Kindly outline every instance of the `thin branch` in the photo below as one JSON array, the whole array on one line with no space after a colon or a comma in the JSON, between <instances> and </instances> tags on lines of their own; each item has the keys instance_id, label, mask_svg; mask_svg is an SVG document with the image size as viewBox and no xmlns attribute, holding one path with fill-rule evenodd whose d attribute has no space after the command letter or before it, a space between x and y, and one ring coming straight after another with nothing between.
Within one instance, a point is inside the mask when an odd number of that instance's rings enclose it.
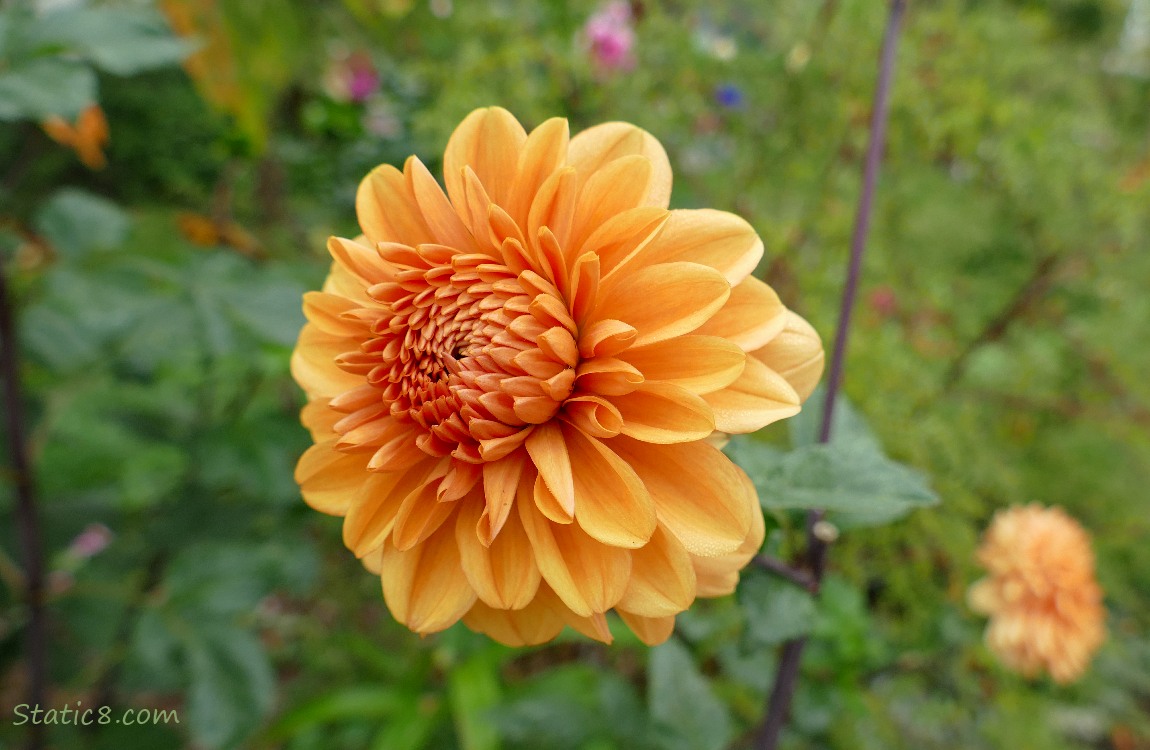
<instances>
[{"instance_id":1,"label":"thin branch","mask_svg":"<svg viewBox=\"0 0 1150 750\"><path fill-rule=\"evenodd\" d=\"M33 706L44 705L47 681L47 628L44 604L44 557L32 469L28 458L23 404L21 393L19 358L13 307L3 269L0 263L0 368L2 368L7 439L12 482L15 488L17 521L24 558L24 593L29 615L26 629L27 703ZM44 745L44 728L38 721L29 724L27 747L31 750L40 750Z\"/></svg>"},{"instance_id":2,"label":"thin branch","mask_svg":"<svg viewBox=\"0 0 1150 750\"><path fill-rule=\"evenodd\" d=\"M752 560L755 565L788 581L812 593L818 592L819 583L809 570L801 568L796 568L777 558L761 553Z\"/></svg>"},{"instance_id":3,"label":"thin branch","mask_svg":"<svg viewBox=\"0 0 1150 750\"><path fill-rule=\"evenodd\" d=\"M906 0L892 0L881 49L879 73L875 91L869 139L863 175L863 184L852 237L850 259L829 373L819 441L825 443L830 440L835 402L842 383L845 353L870 222L888 121L890 93L898 37L906 6ZM755 739L755 750L775 750L788 713L797 681L802 652L806 642L805 637L787 641L783 647L774 684L768 700L764 719ZM823 578L828 547L834 536L827 532L823 510L810 510L806 520L807 546L806 562L816 589Z\"/></svg>"}]
</instances>

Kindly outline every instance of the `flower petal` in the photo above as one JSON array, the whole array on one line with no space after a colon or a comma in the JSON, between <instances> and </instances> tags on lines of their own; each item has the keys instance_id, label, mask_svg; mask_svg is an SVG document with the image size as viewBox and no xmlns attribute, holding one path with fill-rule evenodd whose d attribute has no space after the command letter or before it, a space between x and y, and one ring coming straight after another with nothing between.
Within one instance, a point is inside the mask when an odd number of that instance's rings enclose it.
<instances>
[{"instance_id":1,"label":"flower petal","mask_svg":"<svg viewBox=\"0 0 1150 750\"><path fill-rule=\"evenodd\" d=\"M586 435L571 425L564 425L563 432L570 457L575 489L575 519L579 526L597 541L616 547L635 548L646 544L656 528L656 514L650 495L632 468L603 441Z\"/></svg>"},{"instance_id":2,"label":"flower petal","mask_svg":"<svg viewBox=\"0 0 1150 750\"><path fill-rule=\"evenodd\" d=\"M651 161L652 168L651 182L644 203L665 208L669 205L672 183L672 171L665 151L657 139L645 131L631 124L622 122L608 122L584 130L571 139L568 154L568 163L578 169L581 187L595 172L616 159L633 154L641 154Z\"/></svg>"},{"instance_id":3,"label":"flower petal","mask_svg":"<svg viewBox=\"0 0 1150 750\"><path fill-rule=\"evenodd\" d=\"M478 177L491 201L503 207L509 205L512 190L517 174L520 153L527 139L525 130L510 112L498 107L476 109L467 116L450 137L444 153L444 178L451 201L460 213L465 213L467 204L463 183L463 168L469 166Z\"/></svg>"},{"instance_id":4,"label":"flower petal","mask_svg":"<svg viewBox=\"0 0 1150 750\"><path fill-rule=\"evenodd\" d=\"M416 156L410 156L405 164L404 175L426 223L437 243L450 247L461 252L475 252L479 249L474 238L445 194L426 167Z\"/></svg>"},{"instance_id":5,"label":"flower petal","mask_svg":"<svg viewBox=\"0 0 1150 750\"><path fill-rule=\"evenodd\" d=\"M460 552L463 569L469 582L481 600L492 607L503 609L521 609L529 605L536 595L541 578L535 555L518 514L511 514L499 535L487 546L479 535L484 533L482 516L486 511L481 496L473 495L463 501L456 523L456 537Z\"/></svg>"},{"instance_id":6,"label":"flower petal","mask_svg":"<svg viewBox=\"0 0 1150 750\"><path fill-rule=\"evenodd\" d=\"M395 242L411 246L436 241L424 218L418 204L403 173L391 165L385 164L375 168L360 183L356 198L356 212L361 228L372 246L382 242Z\"/></svg>"},{"instance_id":7,"label":"flower petal","mask_svg":"<svg viewBox=\"0 0 1150 750\"><path fill-rule=\"evenodd\" d=\"M785 308L772 288L755 277L749 276L731 290L731 295L722 308L698 328L694 333L704 335L718 336L727 339L747 352L761 348L780 333L786 325Z\"/></svg>"},{"instance_id":8,"label":"flower petal","mask_svg":"<svg viewBox=\"0 0 1150 750\"><path fill-rule=\"evenodd\" d=\"M566 622L565 613L568 609L546 583L541 583L534 599L523 609L510 611L493 608L478 600L463 618L467 626L490 637L503 644L514 647L537 645L549 641L559 634Z\"/></svg>"},{"instance_id":9,"label":"flower petal","mask_svg":"<svg viewBox=\"0 0 1150 750\"><path fill-rule=\"evenodd\" d=\"M464 573L452 523L444 524L424 542L406 551L398 551L388 542L384 545L381 570L382 588L385 602L396 619L415 632L428 633L442 631L456 622L471 608L477 598Z\"/></svg>"},{"instance_id":10,"label":"flower petal","mask_svg":"<svg viewBox=\"0 0 1150 750\"><path fill-rule=\"evenodd\" d=\"M715 419L710 407L704 399L679 386L668 383L643 383L635 390L625 395L613 396L608 399L618 410L623 420L622 434L645 442L662 444L687 442L704 439L715 430Z\"/></svg>"},{"instance_id":11,"label":"flower petal","mask_svg":"<svg viewBox=\"0 0 1150 750\"><path fill-rule=\"evenodd\" d=\"M745 539L734 552L711 557L691 556L692 564L696 572L697 592L698 597L709 597L724 596L734 592L739 580L740 572L761 549L765 535L765 524L762 510L753 484L744 476L744 501L750 509L751 517L751 527Z\"/></svg>"},{"instance_id":12,"label":"flower petal","mask_svg":"<svg viewBox=\"0 0 1150 750\"><path fill-rule=\"evenodd\" d=\"M532 200L549 176L564 165L570 140L567 120L563 118L551 118L538 126L529 134L520 153L515 186L507 206L507 213L520 227L526 227Z\"/></svg>"},{"instance_id":13,"label":"flower petal","mask_svg":"<svg viewBox=\"0 0 1150 750\"><path fill-rule=\"evenodd\" d=\"M369 475L366 470L366 461L363 455L345 454L334 449L334 439L311 446L299 459L294 474L304 499L310 507L330 515L341 516L346 515L352 496Z\"/></svg>"},{"instance_id":14,"label":"flower petal","mask_svg":"<svg viewBox=\"0 0 1150 750\"><path fill-rule=\"evenodd\" d=\"M745 433L752 432L781 419L795 415L800 411L800 398L791 385L780 375L755 358L748 356L745 369L738 379L728 387L701 397L713 408L716 430L729 433Z\"/></svg>"},{"instance_id":15,"label":"flower petal","mask_svg":"<svg viewBox=\"0 0 1150 750\"><path fill-rule=\"evenodd\" d=\"M639 347L634 347L619 354L619 358L631 364L642 373L646 382L661 382L675 385L697 394L710 393L734 383L745 367L746 356L738 346L727 340L714 336L686 335Z\"/></svg>"},{"instance_id":16,"label":"flower petal","mask_svg":"<svg viewBox=\"0 0 1150 750\"><path fill-rule=\"evenodd\" d=\"M561 525L552 524L535 507L534 503L517 502L521 520L529 538L542 576L567 607L578 616L585 617L604 612L614 606L625 591L631 567L631 551L602 544L591 537L577 524Z\"/></svg>"},{"instance_id":17,"label":"flower petal","mask_svg":"<svg viewBox=\"0 0 1150 750\"><path fill-rule=\"evenodd\" d=\"M336 365L334 359L355 346L347 338L334 336L309 323L304 326L291 357L290 367L294 380L313 398L332 398L363 384L363 377L346 372Z\"/></svg>"},{"instance_id":18,"label":"flower petal","mask_svg":"<svg viewBox=\"0 0 1150 750\"><path fill-rule=\"evenodd\" d=\"M743 543L752 524L750 509L746 501L746 475L718 450L704 441L655 446L621 436L612 440L612 446L635 470L650 492L660 524L677 537L687 550L695 555L714 556L734 551Z\"/></svg>"},{"instance_id":19,"label":"flower petal","mask_svg":"<svg viewBox=\"0 0 1150 750\"><path fill-rule=\"evenodd\" d=\"M793 387L804 402L816 386L823 372L825 357L821 339L815 329L803 318L788 310L785 315L786 323L785 328L764 347L751 352L751 356L761 361L780 375Z\"/></svg>"},{"instance_id":20,"label":"flower petal","mask_svg":"<svg viewBox=\"0 0 1150 750\"><path fill-rule=\"evenodd\" d=\"M652 177L652 163L644 156L636 154L616 159L605 165L589 177L584 185L576 203L569 242L575 248L581 248L588 237L608 220L626 211L642 206L647 195Z\"/></svg>"},{"instance_id":21,"label":"flower petal","mask_svg":"<svg viewBox=\"0 0 1150 750\"><path fill-rule=\"evenodd\" d=\"M632 613L622 609L616 610L624 622L646 646L656 646L668 640L673 632L675 621L675 616L651 617L646 617Z\"/></svg>"},{"instance_id":22,"label":"flower petal","mask_svg":"<svg viewBox=\"0 0 1150 750\"><path fill-rule=\"evenodd\" d=\"M631 274L625 274L605 289L601 285L598 304L590 318L591 323L605 319L617 319L634 327L638 331L635 346L657 342L694 331L720 310L731 294L731 287L723 276L712 268L693 263L677 262L646 267Z\"/></svg>"},{"instance_id":23,"label":"flower petal","mask_svg":"<svg viewBox=\"0 0 1150 750\"><path fill-rule=\"evenodd\" d=\"M763 243L751 225L735 214L709 209L677 209L671 211L665 227L634 259L646 265L680 261L699 263L717 269L733 287L741 282L753 272L763 255Z\"/></svg>"},{"instance_id":24,"label":"flower petal","mask_svg":"<svg viewBox=\"0 0 1150 750\"><path fill-rule=\"evenodd\" d=\"M633 551L631 576L626 590L616 608L648 617L672 616L688 608L696 596L696 577L689 554L674 535L659 526L647 545Z\"/></svg>"},{"instance_id":25,"label":"flower petal","mask_svg":"<svg viewBox=\"0 0 1150 750\"><path fill-rule=\"evenodd\" d=\"M575 489L571 461L561 428L555 422L537 426L525 442L527 451L547 488L567 515L573 515L575 511Z\"/></svg>"}]
</instances>

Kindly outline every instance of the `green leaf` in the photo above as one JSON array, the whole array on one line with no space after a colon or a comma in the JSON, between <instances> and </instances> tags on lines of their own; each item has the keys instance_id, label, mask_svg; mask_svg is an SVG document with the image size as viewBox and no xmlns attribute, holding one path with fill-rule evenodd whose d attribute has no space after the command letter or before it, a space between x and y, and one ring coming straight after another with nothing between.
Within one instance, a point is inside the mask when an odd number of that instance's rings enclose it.
<instances>
[{"instance_id":1,"label":"green leaf","mask_svg":"<svg viewBox=\"0 0 1150 750\"><path fill-rule=\"evenodd\" d=\"M815 625L816 611L815 601L812 595L791 583L773 575L753 573L745 575L737 590L738 600L746 615L745 640L752 647L766 648L810 633Z\"/></svg>"},{"instance_id":2,"label":"green leaf","mask_svg":"<svg viewBox=\"0 0 1150 750\"><path fill-rule=\"evenodd\" d=\"M47 14L37 21L31 32L35 40L47 47L61 47L63 51L82 56L107 72L119 75L128 75L177 63L194 49L195 44L173 36L165 20L159 13L146 8L80 7L66 9Z\"/></svg>"},{"instance_id":3,"label":"green leaf","mask_svg":"<svg viewBox=\"0 0 1150 750\"><path fill-rule=\"evenodd\" d=\"M55 58L42 57L22 62L0 73L0 120L17 120L21 119L44 120L54 114L72 120L86 107L96 101L97 80L94 72L82 63Z\"/></svg>"},{"instance_id":4,"label":"green leaf","mask_svg":"<svg viewBox=\"0 0 1150 750\"><path fill-rule=\"evenodd\" d=\"M372 741L372 750L424 750L440 722L442 705L438 697L419 695L406 696L406 703L397 711L395 716L388 724Z\"/></svg>"},{"instance_id":5,"label":"green leaf","mask_svg":"<svg viewBox=\"0 0 1150 750\"><path fill-rule=\"evenodd\" d=\"M699 671L689 651L677 639L673 639L651 650L648 671L650 713L656 724L658 746L664 750L724 750L732 738L733 730L731 718L724 703L715 695L709 682Z\"/></svg>"},{"instance_id":6,"label":"green leaf","mask_svg":"<svg viewBox=\"0 0 1150 750\"><path fill-rule=\"evenodd\" d=\"M378 719L390 716L402 715L405 704L404 697L395 687L378 685L359 685L342 688L320 696L297 707L287 713L267 731L266 738L277 740L287 739L314 727L362 718Z\"/></svg>"},{"instance_id":7,"label":"green leaf","mask_svg":"<svg viewBox=\"0 0 1150 750\"><path fill-rule=\"evenodd\" d=\"M195 741L213 750L236 747L255 730L274 702L275 679L270 662L259 640L246 631L234 627L199 627L185 641L190 680L187 703L189 729Z\"/></svg>"},{"instance_id":8,"label":"green leaf","mask_svg":"<svg viewBox=\"0 0 1150 750\"><path fill-rule=\"evenodd\" d=\"M35 217L36 228L63 257L75 259L93 251L118 249L127 238L131 224L128 215L115 204L99 196L78 189L66 188L56 193L44 204Z\"/></svg>"},{"instance_id":9,"label":"green leaf","mask_svg":"<svg viewBox=\"0 0 1150 750\"><path fill-rule=\"evenodd\" d=\"M486 713L499 703L500 690L497 665L489 654L480 652L460 663L452 670L448 678L448 691L456 730L463 750L499 750L499 737Z\"/></svg>"}]
</instances>

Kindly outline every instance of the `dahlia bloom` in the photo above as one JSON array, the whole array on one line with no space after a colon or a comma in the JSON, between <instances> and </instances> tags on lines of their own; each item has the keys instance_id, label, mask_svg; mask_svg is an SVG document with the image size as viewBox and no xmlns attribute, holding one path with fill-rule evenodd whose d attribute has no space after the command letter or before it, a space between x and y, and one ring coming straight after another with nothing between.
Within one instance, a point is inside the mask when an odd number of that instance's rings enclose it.
<instances>
[{"instance_id":1,"label":"dahlia bloom","mask_svg":"<svg viewBox=\"0 0 1150 750\"><path fill-rule=\"evenodd\" d=\"M492 108L471 112L450 138L444 157L446 193L418 158L376 168L361 182L356 203L362 237L328 242L334 262L323 290L304 296L305 325L292 358L292 372L309 397L301 417L316 442L299 460L296 475L306 502L319 511L343 517L343 541L382 581L384 601L397 619L419 634L440 631L459 621L512 646L551 640L566 625L609 643L606 613L612 609L648 644L667 639L675 618L698 596L727 595L763 540L764 524L754 488L747 476L707 440L715 432L744 433L797 413L822 373L823 351L816 331L784 307L769 286L750 275L764 250L753 228L735 215L711 210L668 210L672 173L664 150L649 133L626 123L604 123L570 138L566 120L550 119L528 134L507 110Z\"/></svg>"},{"instance_id":2,"label":"dahlia bloom","mask_svg":"<svg viewBox=\"0 0 1150 750\"><path fill-rule=\"evenodd\" d=\"M1046 508L1033 504L998 512L979 547L978 558L990 575L972 586L967 597L973 610L990 616L985 638L989 648L1010 668L1030 678L1045 670L1057 683L1066 684L1080 678L1105 636L1102 595L1094 575L1094 563L1089 536L1075 520L1059 508Z\"/></svg>"}]
</instances>

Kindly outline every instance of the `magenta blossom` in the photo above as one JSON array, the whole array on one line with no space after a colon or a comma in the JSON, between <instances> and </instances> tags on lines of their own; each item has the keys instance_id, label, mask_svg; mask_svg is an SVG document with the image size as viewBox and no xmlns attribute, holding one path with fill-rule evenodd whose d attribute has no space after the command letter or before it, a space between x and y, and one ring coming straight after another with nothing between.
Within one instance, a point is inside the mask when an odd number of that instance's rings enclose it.
<instances>
[{"instance_id":1,"label":"magenta blossom","mask_svg":"<svg viewBox=\"0 0 1150 750\"><path fill-rule=\"evenodd\" d=\"M584 33L591 56L596 65L606 71L629 70L634 67L635 62L632 52L635 41L635 34L632 25L630 5L622 0L613 0L587 19L584 29Z\"/></svg>"}]
</instances>

